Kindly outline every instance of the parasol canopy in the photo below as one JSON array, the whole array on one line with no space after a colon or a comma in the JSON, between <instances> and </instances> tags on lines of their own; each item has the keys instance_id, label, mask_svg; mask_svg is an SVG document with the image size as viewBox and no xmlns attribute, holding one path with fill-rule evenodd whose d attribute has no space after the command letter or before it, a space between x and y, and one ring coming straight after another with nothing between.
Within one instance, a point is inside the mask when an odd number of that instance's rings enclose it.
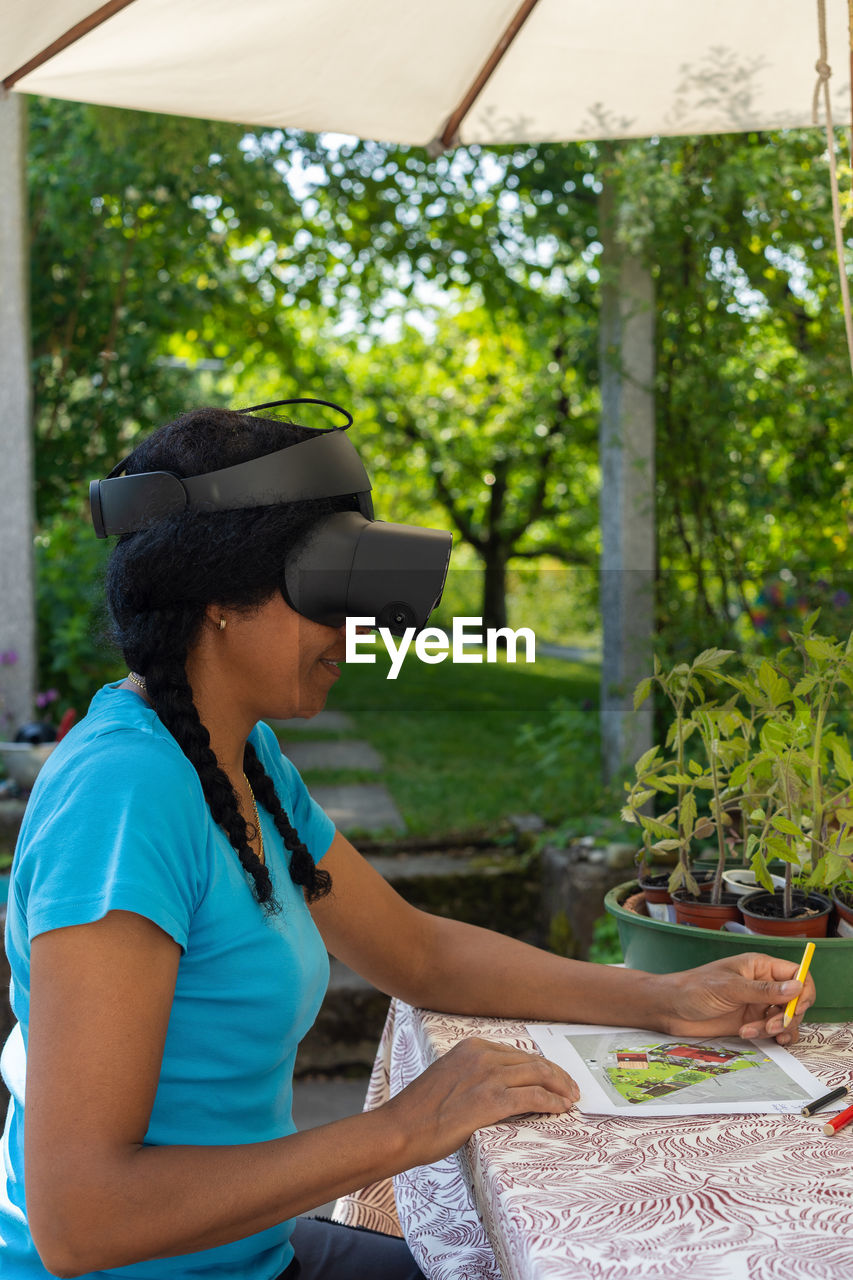
<instances>
[{"instance_id":1,"label":"parasol canopy","mask_svg":"<svg viewBox=\"0 0 853 1280\"><path fill-rule=\"evenodd\" d=\"M43 0L36 5L0 0L0 75L7 90L261 126L335 131L409 144L568 140L734 131L811 125L818 45L815 0L717 0L712 6L692 0L463 0L358 0L109 0ZM827 0L828 50L837 119L848 118L850 69L847 0Z\"/></svg>"}]
</instances>

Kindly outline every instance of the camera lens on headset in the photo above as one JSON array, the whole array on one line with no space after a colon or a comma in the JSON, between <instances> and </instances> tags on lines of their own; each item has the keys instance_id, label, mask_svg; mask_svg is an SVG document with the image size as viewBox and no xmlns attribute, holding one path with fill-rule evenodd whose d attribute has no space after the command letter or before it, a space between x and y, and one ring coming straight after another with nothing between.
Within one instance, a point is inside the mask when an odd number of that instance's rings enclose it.
<instances>
[{"instance_id":1,"label":"camera lens on headset","mask_svg":"<svg viewBox=\"0 0 853 1280\"><path fill-rule=\"evenodd\" d=\"M416 616L413 610L407 603L400 601L392 601L383 606L377 616L377 626L386 628L396 635L402 635L406 628L416 626Z\"/></svg>"}]
</instances>

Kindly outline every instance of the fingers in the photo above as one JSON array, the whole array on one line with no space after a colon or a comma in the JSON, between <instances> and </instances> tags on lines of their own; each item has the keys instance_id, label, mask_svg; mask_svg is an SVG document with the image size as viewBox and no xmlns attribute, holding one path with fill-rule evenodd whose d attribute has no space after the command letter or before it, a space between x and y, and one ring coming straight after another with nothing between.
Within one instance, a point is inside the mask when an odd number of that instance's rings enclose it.
<instances>
[{"instance_id":1,"label":"fingers","mask_svg":"<svg viewBox=\"0 0 853 1280\"><path fill-rule=\"evenodd\" d=\"M812 976L808 974L804 983L795 980L798 963L754 952L740 954L712 962L689 972L692 982L685 983L679 994L675 1024L680 1032L697 1033L712 1025L719 1031L749 1039L774 1038L782 1045L797 1041L803 1016L815 1001L816 993ZM784 1027L784 1010L792 999L797 999L796 1008L788 1027Z\"/></svg>"},{"instance_id":2,"label":"fingers","mask_svg":"<svg viewBox=\"0 0 853 1280\"><path fill-rule=\"evenodd\" d=\"M576 1082L558 1066L546 1059L533 1055L528 1055L534 1061L507 1066L503 1073L503 1083L508 1092L528 1088L545 1092L550 1100L547 1107L528 1106L523 1110L565 1110L579 1100L580 1092ZM530 1077L534 1074L541 1075L543 1082L530 1085Z\"/></svg>"},{"instance_id":3,"label":"fingers","mask_svg":"<svg viewBox=\"0 0 853 1280\"><path fill-rule=\"evenodd\" d=\"M741 1037L751 1039L774 1038L780 1045L784 1046L795 1043L799 1037L800 1028L805 1010L798 1008L788 1026L784 1026L784 1009L775 1006L767 1010L763 1019L753 1019L742 1027L739 1033Z\"/></svg>"},{"instance_id":4,"label":"fingers","mask_svg":"<svg viewBox=\"0 0 853 1280\"><path fill-rule=\"evenodd\" d=\"M477 1038L469 1038L450 1052L465 1053L475 1058L482 1073L497 1086L508 1091L530 1087L542 1087L564 1102L571 1104L579 1099L579 1090L575 1081L559 1066L536 1052L531 1052Z\"/></svg>"},{"instance_id":5,"label":"fingers","mask_svg":"<svg viewBox=\"0 0 853 1280\"><path fill-rule=\"evenodd\" d=\"M478 1127L529 1112L562 1113L570 1108L580 1097L578 1085L562 1068L538 1054L475 1038L470 1038L457 1045L440 1061L456 1078L457 1084L461 1084L467 1099L468 1114L481 1117L473 1127Z\"/></svg>"},{"instance_id":6,"label":"fingers","mask_svg":"<svg viewBox=\"0 0 853 1280\"><path fill-rule=\"evenodd\" d=\"M579 1097L578 1087L566 1071L537 1054L477 1038L467 1038L450 1049L409 1085L383 1105L394 1110L407 1145L409 1164L429 1164L457 1149L476 1130L527 1113L563 1114Z\"/></svg>"},{"instance_id":7,"label":"fingers","mask_svg":"<svg viewBox=\"0 0 853 1280\"><path fill-rule=\"evenodd\" d=\"M795 975L799 966L793 962L753 953L752 955L735 958L739 969L744 976L732 984L731 994L734 999L747 1005L767 1008L779 1005L783 1010L792 999L797 998L796 1014L801 1017L816 1000L816 991L811 975L807 975L805 982L796 981ZM766 1015L762 1022L767 1022Z\"/></svg>"},{"instance_id":8,"label":"fingers","mask_svg":"<svg viewBox=\"0 0 853 1280\"><path fill-rule=\"evenodd\" d=\"M752 1009L748 1010L749 1020L740 1028L739 1033L742 1038L758 1039L779 1036L781 1042L781 1034L789 1035L793 1027L793 1021L787 1029L783 1027L784 1008L776 1005L766 1007L759 1012ZM798 1024L801 1019L801 1015L797 1020Z\"/></svg>"},{"instance_id":9,"label":"fingers","mask_svg":"<svg viewBox=\"0 0 853 1280\"><path fill-rule=\"evenodd\" d=\"M808 975L805 983L787 977L780 981L778 977L754 981L749 984L756 993L739 1034L744 1038L775 1038L780 1045L788 1045L796 1042L804 1015L817 998L813 980ZM786 1027L784 1019L789 1002L796 997L796 1006L790 1021ZM776 967L781 966L790 972L791 963L786 961L775 961L768 957L756 957L760 960L767 959ZM762 997L768 1002L761 1007Z\"/></svg>"}]
</instances>

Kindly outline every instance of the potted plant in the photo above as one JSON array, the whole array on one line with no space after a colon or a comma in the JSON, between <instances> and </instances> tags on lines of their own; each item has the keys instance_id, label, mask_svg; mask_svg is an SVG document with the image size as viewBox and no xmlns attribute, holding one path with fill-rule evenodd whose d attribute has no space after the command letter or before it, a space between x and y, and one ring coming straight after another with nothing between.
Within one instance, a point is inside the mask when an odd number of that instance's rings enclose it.
<instances>
[{"instance_id":1,"label":"potted plant","mask_svg":"<svg viewBox=\"0 0 853 1280\"><path fill-rule=\"evenodd\" d=\"M807 619L802 632L793 634L791 645L772 662L762 662L755 673L731 680L741 696L759 715L760 731L754 749L729 778L745 819L742 828L743 855L762 890L741 900L748 927L757 932L825 936L832 904L826 894L853 884L853 842L851 796L853 769L849 741L833 722L840 696L853 690L853 636L844 643L814 633L816 613ZM786 869L781 889L774 884L767 867L769 858L779 859Z\"/></svg>"},{"instance_id":2,"label":"potted plant","mask_svg":"<svg viewBox=\"0 0 853 1280\"><path fill-rule=\"evenodd\" d=\"M839 719L853 686L853 643L815 634L816 613L773 659L738 658L731 651L709 650L667 672L659 666L636 690L637 707L657 687L664 693L672 715L660 742L637 761L635 781L628 786L623 819L642 828L644 863L666 856L678 858L668 880L676 896L699 897L699 855L714 857L710 903L722 900L726 864L735 861L756 880L759 891L739 898L749 930L786 925L796 936L787 939L675 925L622 909L620 903L638 888L634 882L611 891L605 905L617 917L626 963L659 972L684 968L739 949L761 950L799 960L803 936L829 921L830 897L853 913L853 755ZM853 1018L853 919L850 934L819 939L815 975L820 995L812 1019Z\"/></svg>"},{"instance_id":3,"label":"potted plant","mask_svg":"<svg viewBox=\"0 0 853 1280\"><path fill-rule=\"evenodd\" d=\"M745 754L752 721L737 708L737 694L720 703L715 697L724 681L721 669L731 655L731 650L707 649L691 663L680 663L666 673L656 659L654 674L638 685L633 702L636 710L658 685L670 705L671 719L662 749L655 745L635 763L636 782L629 786L622 819L642 828L640 885L660 894L662 886L648 881L648 862L677 855L677 863L666 879L666 888L674 900L676 920L719 929L729 920L739 920L737 898L722 882L726 859L726 829L733 823L724 801L728 776ZM695 844L716 836L716 866L714 872L694 872L692 850ZM647 811L651 801L667 796L665 811L656 817Z\"/></svg>"}]
</instances>

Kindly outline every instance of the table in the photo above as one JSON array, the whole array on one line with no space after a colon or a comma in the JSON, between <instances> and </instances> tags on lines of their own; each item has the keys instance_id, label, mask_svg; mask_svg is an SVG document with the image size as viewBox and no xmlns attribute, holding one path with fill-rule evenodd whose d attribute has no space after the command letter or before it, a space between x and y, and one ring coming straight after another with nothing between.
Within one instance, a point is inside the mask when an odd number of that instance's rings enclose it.
<instances>
[{"instance_id":1,"label":"table","mask_svg":"<svg viewBox=\"0 0 853 1280\"><path fill-rule=\"evenodd\" d=\"M820 1132L825 1117L771 1116L697 1117L690 1120L586 1117L574 1112L559 1117L521 1118L478 1131L456 1154L430 1167L411 1170L386 1183L339 1201L335 1214L339 1220L395 1230L394 1202L408 1244L429 1280L727 1280L835 1280L853 1270L853 1125L831 1140ZM461 1038L475 1034L536 1052L523 1022L436 1014L392 1002L364 1108L369 1109L396 1093ZM829 1088L853 1078L853 1024L803 1026L801 1040L791 1051Z\"/></svg>"}]
</instances>

